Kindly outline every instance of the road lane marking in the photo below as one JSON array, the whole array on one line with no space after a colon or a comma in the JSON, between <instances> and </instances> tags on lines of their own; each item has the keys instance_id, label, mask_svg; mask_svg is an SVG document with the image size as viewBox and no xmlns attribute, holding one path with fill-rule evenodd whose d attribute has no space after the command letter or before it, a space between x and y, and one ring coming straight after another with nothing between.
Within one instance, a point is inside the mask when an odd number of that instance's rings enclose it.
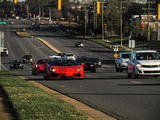
<instances>
[{"instance_id":1,"label":"road lane marking","mask_svg":"<svg viewBox=\"0 0 160 120\"><path fill-rule=\"evenodd\" d=\"M36 39L41 41L42 42L46 45L49 47L47 48L49 48L57 53L61 53L61 51L56 48L50 44L50 43L43 39L38 37L35 37Z\"/></svg>"},{"instance_id":2,"label":"road lane marking","mask_svg":"<svg viewBox=\"0 0 160 120\"><path fill-rule=\"evenodd\" d=\"M141 84L142 82L135 81L131 81L131 83L136 84Z\"/></svg>"}]
</instances>

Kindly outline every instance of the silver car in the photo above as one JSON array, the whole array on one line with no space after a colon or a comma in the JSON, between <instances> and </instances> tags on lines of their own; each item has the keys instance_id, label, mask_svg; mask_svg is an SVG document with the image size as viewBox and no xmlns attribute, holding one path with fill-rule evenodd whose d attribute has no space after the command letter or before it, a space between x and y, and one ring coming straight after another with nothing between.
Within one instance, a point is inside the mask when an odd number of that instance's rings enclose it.
<instances>
[{"instance_id":1,"label":"silver car","mask_svg":"<svg viewBox=\"0 0 160 120\"><path fill-rule=\"evenodd\" d=\"M130 57L131 53L132 52L121 52L118 54L118 58L115 59L115 66L116 72L122 72L123 70L127 70L128 61Z\"/></svg>"},{"instance_id":2,"label":"silver car","mask_svg":"<svg viewBox=\"0 0 160 120\"><path fill-rule=\"evenodd\" d=\"M128 78L137 78L139 76L146 76L146 75L150 76L154 76L156 77L160 75L160 56L158 52L154 50L142 50L140 51L134 51L132 52L130 60L128 62L127 70L128 74Z\"/></svg>"}]
</instances>

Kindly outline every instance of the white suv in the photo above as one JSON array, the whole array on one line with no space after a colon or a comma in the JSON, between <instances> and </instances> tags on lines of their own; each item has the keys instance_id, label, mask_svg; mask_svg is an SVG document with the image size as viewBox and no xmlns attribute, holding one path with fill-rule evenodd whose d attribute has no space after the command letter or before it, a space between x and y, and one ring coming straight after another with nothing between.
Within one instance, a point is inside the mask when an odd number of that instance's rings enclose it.
<instances>
[{"instance_id":1,"label":"white suv","mask_svg":"<svg viewBox=\"0 0 160 120\"><path fill-rule=\"evenodd\" d=\"M138 51L134 51L131 53L131 57L129 61L128 62L127 70L128 74L128 78L137 78L139 76L143 76L147 75L150 76L154 76L156 77L160 75L160 56L158 52L154 50L142 50Z\"/></svg>"},{"instance_id":2,"label":"white suv","mask_svg":"<svg viewBox=\"0 0 160 120\"><path fill-rule=\"evenodd\" d=\"M76 56L72 53L65 53L64 59L69 59L76 60Z\"/></svg>"}]
</instances>

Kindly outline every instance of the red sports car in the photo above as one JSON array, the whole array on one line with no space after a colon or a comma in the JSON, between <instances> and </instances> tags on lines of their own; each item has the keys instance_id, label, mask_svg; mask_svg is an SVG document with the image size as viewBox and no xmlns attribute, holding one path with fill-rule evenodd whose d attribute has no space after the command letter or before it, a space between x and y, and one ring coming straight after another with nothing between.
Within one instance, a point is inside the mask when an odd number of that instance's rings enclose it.
<instances>
[{"instance_id":1,"label":"red sports car","mask_svg":"<svg viewBox=\"0 0 160 120\"><path fill-rule=\"evenodd\" d=\"M32 63L32 75L37 75L39 73L44 73L44 66L50 62L52 60L50 59L39 59L39 61L38 59L36 63Z\"/></svg>"},{"instance_id":2,"label":"red sports car","mask_svg":"<svg viewBox=\"0 0 160 120\"><path fill-rule=\"evenodd\" d=\"M83 79L84 75L83 63L81 64L80 64L77 62L73 60L67 60L61 59L63 60L53 60L47 65L46 66L44 72L44 79L64 79L62 78L71 79Z\"/></svg>"}]
</instances>

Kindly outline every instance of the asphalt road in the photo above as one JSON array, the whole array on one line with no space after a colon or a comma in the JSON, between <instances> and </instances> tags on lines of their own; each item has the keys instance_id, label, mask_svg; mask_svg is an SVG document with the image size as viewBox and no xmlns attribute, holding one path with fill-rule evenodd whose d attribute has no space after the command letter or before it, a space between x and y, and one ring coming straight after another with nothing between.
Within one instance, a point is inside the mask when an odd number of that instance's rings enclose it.
<instances>
[{"instance_id":1,"label":"asphalt road","mask_svg":"<svg viewBox=\"0 0 160 120\"><path fill-rule=\"evenodd\" d=\"M25 64L24 70L11 70L19 75L26 76L30 80L34 80L50 88L72 97L81 101L93 107L121 120L160 120L160 83L159 78L147 77L143 77L136 79L128 79L125 71L121 73L116 73L113 65L109 62L107 67L98 69L96 73L85 72L85 78L82 80L43 80L43 76L40 75L36 76L31 76L31 65ZM43 44L37 40L33 38L21 38L15 35L12 29L10 33L8 29L5 33L5 45L9 50L9 57L3 57L2 60L6 69L8 69L9 64L7 64L10 60L15 59L21 59L24 54L32 54L35 59L44 58L54 54L56 54ZM55 33L46 32L42 31L32 31L35 35L45 39L51 44L59 49L64 52L72 52L78 55L84 55L95 56L106 61L109 61L113 59L113 55L112 51L106 48L92 42L84 40L85 45L86 45L84 49L78 48L73 47L74 42L80 40L66 38L62 35L59 35Z\"/></svg>"}]
</instances>

